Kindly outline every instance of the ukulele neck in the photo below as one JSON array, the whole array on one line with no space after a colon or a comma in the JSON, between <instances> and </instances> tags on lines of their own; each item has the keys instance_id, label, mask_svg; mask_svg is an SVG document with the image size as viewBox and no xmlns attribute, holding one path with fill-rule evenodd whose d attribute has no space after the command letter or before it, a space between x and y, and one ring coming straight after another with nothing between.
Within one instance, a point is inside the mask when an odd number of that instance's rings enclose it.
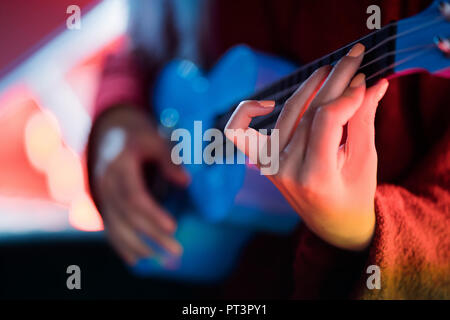
<instances>
[{"instance_id":1,"label":"ukulele neck","mask_svg":"<svg viewBox=\"0 0 450 320\"><path fill-rule=\"evenodd\" d=\"M325 65L333 65L340 59L347 54L351 47L357 43L362 43L366 48L366 52L358 72L363 72L366 76L366 82L369 87L380 79L388 76L393 73L393 67L395 59L395 41L388 41L391 37L395 36L397 29L396 23L392 23L334 52L301 67L291 74L273 83L259 91L249 98L249 100L275 100L276 104L276 108L270 115L258 118L253 120L251 126L256 129L273 128L276 120L285 102L306 79L317 69ZM235 105L231 110L217 119L217 128L223 130L228 120L236 107Z\"/></svg>"}]
</instances>

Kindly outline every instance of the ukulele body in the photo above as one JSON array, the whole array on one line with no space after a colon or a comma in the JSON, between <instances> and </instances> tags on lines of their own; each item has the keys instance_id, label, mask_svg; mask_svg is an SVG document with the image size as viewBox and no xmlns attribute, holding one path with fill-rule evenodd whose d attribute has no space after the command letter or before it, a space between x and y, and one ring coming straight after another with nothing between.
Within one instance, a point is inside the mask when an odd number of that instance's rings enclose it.
<instances>
[{"instance_id":1,"label":"ukulele body","mask_svg":"<svg viewBox=\"0 0 450 320\"><path fill-rule=\"evenodd\" d=\"M145 239L157 254L156 258L140 260L133 270L140 275L152 275L177 278L189 281L212 281L219 280L229 273L241 248L256 230L285 234L291 232L300 220L298 216L282 196L276 187L253 166L248 164L207 164L202 160L201 164L183 164L191 177L191 182L185 191L171 187L167 195L163 196L162 203L176 218L178 226L174 237L183 245L183 254L181 258L175 259L165 252L153 241ZM190 134L191 155L203 149L209 142L203 140L203 133L209 128L213 127L217 116L226 112L230 106L249 96L260 88L290 73L296 69L295 65L275 57L255 52L245 46L237 46L228 51L210 72L204 73L191 62L183 60L172 61L162 71L156 84L152 104L162 129L170 138L172 131L179 128L187 129ZM201 121L201 131L197 124L194 128L194 121Z\"/></svg>"}]
</instances>

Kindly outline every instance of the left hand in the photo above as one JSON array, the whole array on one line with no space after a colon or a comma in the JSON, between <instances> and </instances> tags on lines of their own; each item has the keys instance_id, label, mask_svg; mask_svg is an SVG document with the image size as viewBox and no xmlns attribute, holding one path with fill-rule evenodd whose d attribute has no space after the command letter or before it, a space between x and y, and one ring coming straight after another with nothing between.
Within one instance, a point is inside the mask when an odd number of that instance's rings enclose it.
<instances>
[{"instance_id":1,"label":"left hand","mask_svg":"<svg viewBox=\"0 0 450 320\"><path fill-rule=\"evenodd\" d=\"M347 250L363 250L369 245L375 228L374 199L376 187L377 159L374 137L374 122L376 107L387 90L388 82L384 79L366 90L364 74L353 77L362 60L364 47L358 43L332 70L329 66L320 68L307 80L301 86L286 103L278 119L275 129L279 129L279 172L267 176L277 187L311 230L324 240L333 245ZM248 127L252 118L270 113L273 109L274 103L251 101L244 101L238 107L226 126L225 135L236 144L238 148L251 158L255 155L245 143L240 143L229 129L242 129L244 134L256 135L260 139L264 139L266 148L275 141L269 136L264 135ZM343 130L347 123L347 136L345 142L341 145ZM262 163L257 159L249 159L257 163Z\"/></svg>"}]
</instances>

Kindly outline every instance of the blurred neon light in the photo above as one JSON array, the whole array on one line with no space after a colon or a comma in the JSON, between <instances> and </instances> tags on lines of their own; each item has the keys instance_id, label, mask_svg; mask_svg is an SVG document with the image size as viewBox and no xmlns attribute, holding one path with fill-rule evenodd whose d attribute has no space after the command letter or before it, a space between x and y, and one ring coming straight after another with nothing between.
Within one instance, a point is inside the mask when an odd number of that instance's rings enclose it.
<instances>
[{"instance_id":1,"label":"blurred neon light","mask_svg":"<svg viewBox=\"0 0 450 320\"><path fill-rule=\"evenodd\" d=\"M32 114L28 120L25 129L25 148L28 158L33 166L38 170L42 172L46 172L51 156L56 153L59 148L61 148L61 132L56 118L48 111L42 110L44 111L37 111Z\"/></svg>"},{"instance_id":2,"label":"blurred neon light","mask_svg":"<svg viewBox=\"0 0 450 320\"><path fill-rule=\"evenodd\" d=\"M65 81L66 72L79 63L79 61L91 56L125 33L128 21L128 11L127 0L106 0L101 2L82 17L83 22L81 30L65 30L50 41L43 47L0 80L0 92L19 82L24 83L38 95L42 104L55 115L61 127L64 140L75 152L82 152L84 148L91 124L91 120L85 108L73 90Z\"/></svg>"},{"instance_id":3,"label":"blurred neon light","mask_svg":"<svg viewBox=\"0 0 450 320\"><path fill-rule=\"evenodd\" d=\"M103 229L103 223L101 218L95 206L90 197L86 194L82 194L82 195L73 201L72 201L69 214L69 220L71 224L75 227L80 230L87 231L98 231Z\"/></svg>"},{"instance_id":4,"label":"blurred neon light","mask_svg":"<svg viewBox=\"0 0 450 320\"><path fill-rule=\"evenodd\" d=\"M0 80L0 93L22 83L33 91L33 97L39 97L40 104L45 106L45 109L39 108L21 123L19 145L25 150L23 165L32 164L27 171L19 164L10 175L28 181L33 173L39 172L44 174L45 180L39 181L45 191L58 203L69 209L69 220L73 227L86 231L102 230L103 226L100 216L93 203L86 192L84 170L79 154L83 153L91 122L87 109L86 100L81 100L67 80L67 72L80 64L80 60L89 59L125 33L127 24L127 0L107 0L100 3L83 17L83 30L72 31L66 30L58 35L42 48ZM0 117L5 109L0 108Z\"/></svg>"},{"instance_id":5,"label":"blurred neon light","mask_svg":"<svg viewBox=\"0 0 450 320\"><path fill-rule=\"evenodd\" d=\"M61 148L51 155L47 171L47 181L50 193L55 200L64 203L69 203L80 194L84 191L84 185L83 172L80 159L74 152L66 148Z\"/></svg>"}]
</instances>

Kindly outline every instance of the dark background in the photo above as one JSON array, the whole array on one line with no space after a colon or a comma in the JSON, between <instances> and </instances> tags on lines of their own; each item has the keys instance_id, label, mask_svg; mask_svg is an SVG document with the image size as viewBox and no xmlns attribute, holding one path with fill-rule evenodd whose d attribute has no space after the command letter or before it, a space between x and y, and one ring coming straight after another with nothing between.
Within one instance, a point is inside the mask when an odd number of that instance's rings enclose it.
<instances>
[{"instance_id":1,"label":"dark background","mask_svg":"<svg viewBox=\"0 0 450 320\"><path fill-rule=\"evenodd\" d=\"M42 239L33 241L8 243L0 244L0 299L126 299L130 298L141 299L176 299L215 298L221 290L220 285L212 286L186 284L165 280L138 277L131 274L108 245L102 239L71 239L55 241ZM66 273L67 267L73 264L78 265L81 270L81 290L69 290L66 286L66 280L70 275Z\"/></svg>"}]
</instances>

